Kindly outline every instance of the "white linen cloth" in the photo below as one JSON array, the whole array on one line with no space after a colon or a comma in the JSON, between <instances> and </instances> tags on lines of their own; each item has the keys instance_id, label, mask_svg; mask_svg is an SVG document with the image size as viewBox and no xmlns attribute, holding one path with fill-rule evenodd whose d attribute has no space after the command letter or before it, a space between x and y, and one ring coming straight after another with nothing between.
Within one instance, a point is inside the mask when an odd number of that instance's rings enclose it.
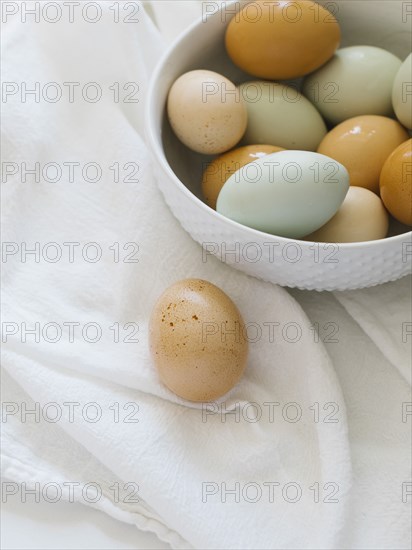
<instances>
[{"instance_id":1,"label":"white linen cloth","mask_svg":"<svg viewBox=\"0 0 412 550\"><path fill-rule=\"evenodd\" d=\"M3 260L3 389L3 423L2 470L7 492L18 486L17 498L33 486L43 499L51 498L58 485L63 497L91 505L141 529L152 531L175 548L357 548L410 548L410 392L411 277L370 289L339 293L291 291L251 278L211 258L203 262L200 247L186 234L168 210L154 182L142 126L147 80L166 43L200 11L200 2L153 2L151 6L163 35L163 40L140 5L134 23L121 22L137 3L120 4L120 22L114 22L114 3L101 1L102 18L94 25L77 16L72 24L66 16L54 24L13 15L3 27L3 81L18 84L18 92L8 94L4 107L3 158L15 173L2 182L3 244L7 256ZM214 405L215 415L176 397L159 382L148 353L147 336L149 314L157 297L172 281L197 276L217 284L233 298L247 322L261 330L261 337L250 345L250 359L244 378L224 400ZM62 178L54 183L29 176L22 182L22 162L31 168L37 161L41 169L52 161L62 168ZM103 92L101 100L91 104L80 94L85 83L97 82ZM103 176L92 184L92 168L85 179L80 169L89 162L99 163ZM43 99L53 95L48 82L60 83L64 96L54 104ZM138 103L123 103L126 93L136 92L136 87L122 88L129 82L138 83ZM39 81L41 97L29 96L22 102L22 86L32 89ZM85 497L83 489L91 481L103 494L93 504L93 487ZM71 103L64 82L79 82ZM40 252L22 259L22 249L33 249L37 241ZM66 166L73 161L81 164L73 179ZM123 181L137 163L137 181ZM22 338L23 324L40 332ZM49 260L60 250L63 256L55 263ZM78 404L70 417L68 401ZM37 410L37 415L25 415L24 408ZM96 344L91 341L100 328L101 338ZM269 337L269 323L274 325L274 339ZM101 258L93 264L95 252L101 250ZM121 172L115 183L115 162ZM139 263L124 263L127 255ZM52 342L60 327L61 339ZM125 496L133 490L138 499ZM60 410L61 418L50 421Z\"/></svg>"}]
</instances>

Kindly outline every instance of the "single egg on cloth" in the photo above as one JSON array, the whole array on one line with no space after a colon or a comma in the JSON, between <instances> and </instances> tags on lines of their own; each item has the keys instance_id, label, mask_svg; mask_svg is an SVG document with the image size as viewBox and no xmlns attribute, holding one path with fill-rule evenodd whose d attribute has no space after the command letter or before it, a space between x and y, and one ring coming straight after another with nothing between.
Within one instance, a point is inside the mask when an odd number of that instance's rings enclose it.
<instances>
[{"instance_id":1,"label":"single egg on cloth","mask_svg":"<svg viewBox=\"0 0 412 550\"><path fill-rule=\"evenodd\" d=\"M167 102L167 112L169 121L176 136L188 147L194 151L205 154L219 154L230 149L236 145L242 137L245 131L247 123L247 114L246 107L233 83L225 77L215 72L204 70L194 70L180 76L173 84L169 92Z\"/></svg>"},{"instance_id":2,"label":"single egg on cloth","mask_svg":"<svg viewBox=\"0 0 412 550\"><path fill-rule=\"evenodd\" d=\"M342 204L337 212L326 224L316 231L305 238L305 240L317 242L344 243L349 243L376 240L385 238L388 231L388 215L384 207L380 198L374 193L365 188L359 187L351 186Z\"/></svg>"},{"instance_id":3,"label":"single egg on cloth","mask_svg":"<svg viewBox=\"0 0 412 550\"><path fill-rule=\"evenodd\" d=\"M335 18L328 10L316 3L308 0L296 0L292 2L288 0L260 0L248 4L233 17L227 27L225 38L226 49L233 62L244 71L256 77L275 80L290 79L308 74L322 65L332 56L340 42L340 28Z\"/></svg>"},{"instance_id":4,"label":"single egg on cloth","mask_svg":"<svg viewBox=\"0 0 412 550\"><path fill-rule=\"evenodd\" d=\"M379 179L382 166L390 153L409 137L407 131L396 121L386 117L367 115L346 120L331 130L324 138L318 148L318 153L329 156L344 165L349 173L351 185L366 188L379 194Z\"/></svg>"},{"instance_id":5,"label":"single egg on cloth","mask_svg":"<svg viewBox=\"0 0 412 550\"><path fill-rule=\"evenodd\" d=\"M242 167L226 181L218 197L216 210L221 214L244 225L267 233L290 238L301 238L316 230L327 222L337 211L344 199L349 187L349 176L345 167L330 158L316 153L304 151L281 151L261 158Z\"/></svg>"},{"instance_id":6,"label":"single egg on cloth","mask_svg":"<svg viewBox=\"0 0 412 550\"><path fill-rule=\"evenodd\" d=\"M330 61L306 78L303 85L303 92L312 102L329 122L337 124L347 119L360 115L374 115L391 116L393 112L392 105L392 88L395 77L401 65L401 60L391 53L383 49L370 46L352 46L338 50Z\"/></svg>"},{"instance_id":7,"label":"single egg on cloth","mask_svg":"<svg viewBox=\"0 0 412 550\"><path fill-rule=\"evenodd\" d=\"M392 91L392 102L394 111L399 121L410 130L412 129L412 52L402 64L395 78Z\"/></svg>"},{"instance_id":8,"label":"single egg on cloth","mask_svg":"<svg viewBox=\"0 0 412 550\"><path fill-rule=\"evenodd\" d=\"M392 216L405 225L412 226L412 139L409 139L394 150L387 159L384 164L380 176L380 190L382 201Z\"/></svg>"},{"instance_id":9,"label":"single egg on cloth","mask_svg":"<svg viewBox=\"0 0 412 550\"><path fill-rule=\"evenodd\" d=\"M199 279L188 279L176 282L161 295L153 309L149 326L149 340L151 354L161 380L172 392L184 399L197 402L214 400L226 394L240 379L246 367L248 351L247 333L240 313L233 301L219 288L207 281Z\"/></svg>"},{"instance_id":10,"label":"single egg on cloth","mask_svg":"<svg viewBox=\"0 0 412 550\"><path fill-rule=\"evenodd\" d=\"M227 179L240 168L245 165L266 155L284 150L283 148L264 144L262 145L250 145L237 148L227 152L210 162L204 172L202 182L202 189L205 201L211 208L216 209L216 202L220 191Z\"/></svg>"},{"instance_id":11,"label":"single egg on cloth","mask_svg":"<svg viewBox=\"0 0 412 550\"><path fill-rule=\"evenodd\" d=\"M314 151L327 132L326 126L321 116L314 106L298 91L293 87L281 84L264 81L250 81L239 85L240 94L246 106L248 114L248 125L242 143L246 144L267 143L274 143L278 146L287 149L305 150Z\"/></svg>"}]
</instances>

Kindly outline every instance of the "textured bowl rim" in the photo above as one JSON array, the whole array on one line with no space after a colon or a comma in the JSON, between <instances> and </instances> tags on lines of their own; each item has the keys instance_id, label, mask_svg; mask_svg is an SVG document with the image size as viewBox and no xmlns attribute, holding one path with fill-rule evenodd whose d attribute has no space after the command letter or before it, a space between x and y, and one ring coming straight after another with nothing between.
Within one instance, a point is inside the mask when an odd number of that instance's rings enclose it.
<instances>
[{"instance_id":1,"label":"textured bowl rim","mask_svg":"<svg viewBox=\"0 0 412 550\"><path fill-rule=\"evenodd\" d=\"M145 134L156 160L160 163L163 169L172 179L177 188L183 193L208 215L212 216L236 230L240 228L244 231L250 232L251 237L267 237L285 243L295 242L308 247L316 243L324 245L337 245L343 250L348 250L362 248L377 248L383 243L392 244L399 244L412 237L412 230L393 236L375 240L346 243L301 240L284 237L251 228L224 216L213 209L206 204L187 188L185 184L177 177L166 158L162 144L157 135L157 127L155 123L155 112L154 93L164 68L178 46L204 22L202 16L196 20L172 42L157 63L149 84L147 105L144 118ZM214 17L223 7L223 5L208 17ZM243 4L251 0L244 0Z\"/></svg>"}]
</instances>

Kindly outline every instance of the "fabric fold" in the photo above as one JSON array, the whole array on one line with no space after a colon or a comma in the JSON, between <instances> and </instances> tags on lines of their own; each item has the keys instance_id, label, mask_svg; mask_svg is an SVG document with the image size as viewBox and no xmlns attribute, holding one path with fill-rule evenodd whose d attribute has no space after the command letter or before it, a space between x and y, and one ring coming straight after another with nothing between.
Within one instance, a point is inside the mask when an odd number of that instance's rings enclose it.
<instances>
[{"instance_id":1,"label":"fabric fold","mask_svg":"<svg viewBox=\"0 0 412 550\"><path fill-rule=\"evenodd\" d=\"M355 432L356 459L367 464L367 433L355 430L351 380L341 378L349 348L360 353L366 340L372 351L377 345L391 362L402 358L404 376L406 349L397 351L396 326L388 329L382 314L379 292L346 293L338 298L365 332L339 346L335 357L324 338L330 336L327 321L354 329L342 308L329 320L329 295L310 294L320 310L315 316L304 295L254 279L212 258L204 262L201 248L186 234L170 212L156 186L143 136L143 116L148 78L165 42L140 4L136 23L115 22L110 5L101 1L102 18L93 25L84 20L6 25L3 39L9 53L4 69L6 81L40 85L39 101L21 101L20 94L9 95L5 106L4 157L15 170L3 183L3 241L8 243L4 262L3 311L4 426L3 477L13 483L40 483L40 493L48 483L77 483L73 498L144 530L152 531L174 548L320 548L337 548L353 524L348 507L353 499L351 446ZM250 356L244 378L225 398L208 405L187 403L161 385L151 361L147 343L149 315L157 297L174 281L190 277L204 278L221 287L236 302L249 328ZM155 1L152 11L161 28L167 26L166 12L175 30L190 18L183 1L174 14ZM407 290L405 280L385 286L385 302L395 316ZM364 500L356 493L360 514L373 491L373 477L356 464L356 481L366 486ZM390 441L400 452L399 469L404 472L407 437L397 432ZM43 99L48 83L57 83L65 95L55 103ZM103 493L94 503L84 498L82 488L89 483L96 483ZM384 525L405 514L405 507L394 504ZM39 176L22 177L23 165L38 166ZM84 99L91 90L101 90L102 98L94 103ZM80 82L70 102L66 82ZM374 515L367 541L377 544L371 529L380 518ZM201 13L201 3L191 3L190 14ZM362 523L353 539L362 542ZM376 455L382 460L386 453L377 445ZM370 367L365 357L360 368L367 372ZM385 434L391 434L391 422L385 423ZM391 548L389 535L381 548ZM399 531L405 540L404 519ZM380 369L389 372L384 358ZM365 311L375 312L369 320Z\"/></svg>"}]
</instances>

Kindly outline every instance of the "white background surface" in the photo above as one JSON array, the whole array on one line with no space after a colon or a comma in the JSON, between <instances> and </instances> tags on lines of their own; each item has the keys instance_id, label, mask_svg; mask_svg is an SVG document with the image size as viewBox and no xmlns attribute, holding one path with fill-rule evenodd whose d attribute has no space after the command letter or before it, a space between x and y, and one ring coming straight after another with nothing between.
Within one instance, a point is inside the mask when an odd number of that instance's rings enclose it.
<instances>
[{"instance_id":1,"label":"white background surface","mask_svg":"<svg viewBox=\"0 0 412 550\"><path fill-rule=\"evenodd\" d=\"M118 521L103 513L78 503L61 502L57 503L36 503L30 502L22 503L16 498L11 497L7 503L1 503L1 525L0 546L2 550L37 550L60 549L69 550L80 549L84 550L117 549L149 549L167 549L171 547L162 542L153 534L140 531L134 526ZM158 23L165 39L169 42L201 13L200 6L191 2L184 11L176 9L176 17L171 17L170 10L156 10L158 15ZM147 7L151 2L143 2ZM175 2L176 6L182 2Z\"/></svg>"},{"instance_id":2,"label":"white background surface","mask_svg":"<svg viewBox=\"0 0 412 550\"><path fill-rule=\"evenodd\" d=\"M384 499L384 489L394 487L394 480L388 479L384 468L377 468L376 463L386 465L391 460L381 460L386 455L382 451L382 440L390 451L396 455L396 447L387 435L391 423L393 408L387 397L397 394L398 380L388 368L370 340L365 338L361 356L356 358L355 353L359 348L359 326L351 323L349 332L345 333L342 320L342 334L351 335L351 341L355 343L353 355L345 354L346 360L338 354L344 345L344 340L337 350L328 350L336 362L335 366L348 401L348 409L353 412L353 418L350 426L354 441L353 452L356 473L361 481L366 479L369 487L373 488L373 496L366 507L359 504L365 492L365 485L359 484L358 499L351 508L354 520L349 522L351 533L372 533L375 538L380 525L385 525L378 503ZM160 549L169 547L157 540L154 535L140 532L133 526L121 523L104 514L79 504L20 503L18 497L11 498L2 513L1 547L6 550L17 549L111 549L134 548ZM184 14L172 20L170 12L159 10L159 22L164 35L170 40L178 27L184 27L193 15L187 2L176 2L172 1L168 5L186 4ZM305 300L314 302L311 307L315 313L314 320L326 322L336 318L329 316L340 307L331 295L331 302L335 309L318 312L317 296L307 294ZM387 315L391 313L389 298L394 296L388 293L386 307L381 306L385 303L382 289L377 289L364 296L366 311L370 311L368 296L372 303L378 304ZM393 534L388 533L389 543L382 540L382 548L393 548ZM365 403L364 387L370 391L371 403ZM372 450L365 461L365 453L360 453L366 444ZM386 430L376 421L378 417L384 419ZM353 548L361 548L357 540L352 540ZM366 536L365 548L377 548L369 544ZM371 323L374 330L380 326L375 323ZM400 364L395 355L394 365ZM394 462L390 468L396 471ZM379 299L373 300L375 292ZM376 338L381 344L382 338Z\"/></svg>"},{"instance_id":3,"label":"white background surface","mask_svg":"<svg viewBox=\"0 0 412 550\"><path fill-rule=\"evenodd\" d=\"M55 503L36 503L30 502L22 503L15 497L10 497L6 504L2 504L1 521L1 550L54 550L63 549L67 550L78 549L87 550L120 549L166 549L170 548L167 544L163 543L153 534L140 531L135 527L118 521L103 513L80 504L63 502Z\"/></svg>"}]
</instances>

